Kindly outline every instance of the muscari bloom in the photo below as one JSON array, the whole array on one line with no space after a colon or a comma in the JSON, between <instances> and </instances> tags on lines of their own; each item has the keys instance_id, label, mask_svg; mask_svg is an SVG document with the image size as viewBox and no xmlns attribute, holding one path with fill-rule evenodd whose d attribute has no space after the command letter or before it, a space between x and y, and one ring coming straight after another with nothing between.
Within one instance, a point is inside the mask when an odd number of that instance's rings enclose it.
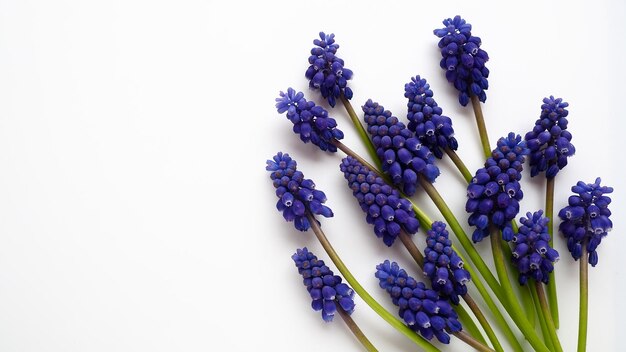
<instances>
[{"instance_id":1,"label":"muscari bloom","mask_svg":"<svg viewBox=\"0 0 626 352\"><path fill-rule=\"evenodd\" d=\"M529 152L525 141L522 141L521 136L509 133L507 137L503 137L498 140L496 149L492 151L492 155L485 163L485 167L478 170L467 189L466 211L471 214L468 219L469 225L477 227L472 236L473 242L478 242L489 235L489 224L495 226L501 231L504 241L510 241L513 237L513 230L510 222L515 218L519 211L519 202L523 197L523 193L520 187L521 174L525 157Z\"/></svg>"},{"instance_id":2,"label":"muscari bloom","mask_svg":"<svg viewBox=\"0 0 626 352\"><path fill-rule=\"evenodd\" d=\"M320 39L313 40L315 47L310 50L311 54L308 59L310 65L305 74L306 78L309 79L309 86L314 89L319 89L323 97L328 100L329 104L334 107L338 98L342 95L348 100L352 98L353 94L352 90L347 85L347 81L352 78L353 72L344 67L344 61L336 56L339 45L335 43L334 34L326 34L320 31L319 35Z\"/></svg>"},{"instance_id":3,"label":"muscari bloom","mask_svg":"<svg viewBox=\"0 0 626 352\"><path fill-rule=\"evenodd\" d=\"M338 150L331 141L343 139L344 135L342 131L338 129L335 119L331 118L326 110L312 101L307 101L302 92L297 92L292 88L288 88L287 93L281 91L279 97L275 99L278 113L286 113L286 117L294 124L293 129L295 133L300 135L301 140L306 143L310 142L316 145L323 151L335 152Z\"/></svg>"},{"instance_id":4,"label":"muscari bloom","mask_svg":"<svg viewBox=\"0 0 626 352\"><path fill-rule=\"evenodd\" d=\"M523 285L531 278L538 282L548 283L550 274L554 269L554 265L559 259L559 253L549 245L550 237L547 227L550 219L543 216L543 211L540 210L534 213L527 212L526 217L519 218L521 225L517 234L514 235L512 240L514 247L512 254L512 261L519 271L518 279L520 284Z\"/></svg>"},{"instance_id":5,"label":"muscari bloom","mask_svg":"<svg viewBox=\"0 0 626 352\"><path fill-rule=\"evenodd\" d=\"M266 170L271 172L270 177L276 190L276 194L279 199L276 205L277 209L282 212L284 219L290 222L293 221L295 228L301 231L306 231L311 227L307 216L307 212L317 215L321 215L325 217L332 217L333 213L331 209L323 204L327 200L324 192L315 189L315 185L312 180L304 178L303 173L297 170L297 163L286 153L278 152L273 158L273 160L267 160Z\"/></svg>"},{"instance_id":6,"label":"muscari bloom","mask_svg":"<svg viewBox=\"0 0 626 352\"><path fill-rule=\"evenodd\" d=\"M464 269L464 263L451 246L452 244L446 226L443 222L436 221L428 231L426 241L427 246L424 251L424 264L423 269L424 273L431 281L432 288L442 296L447 298L455 304L459 304L459 296L464 296L467 292L467 288L466 283L470 281L470 275L468 271Z\"/></svg>"},{"instance_id":7,"label":"muscari bloom","mask_svg":"<svg viewBox=\"0 0 626 352\"><path fill-rule=\"evenodd\" d=\"M605 195L613 192L613 188L600 185L601 179L597 178L593 184L587 184L581 181L571 188L575 195L570 196L568 200L569 205L565 207L559 212L559 216L562 220L558 230L567 238L567 247L576 261L582 256L582 245L586 246L589 262L594 267L598 262L598 255L596 250L602 239L612 228L612 222L609 218L612 212L607 208L611 202L611 198Z\"/></svg>"},{"instance_id":8,"label":"muscari bloom","mask_svg":"<svg viewBox=\"0 0 626 352\"><path fill-rule=\"evenodd\" d=\"M379 279L379 285L389 293L394 304L399 307L399 315L411 329L419 333L429 341L435 335L440 342L448 344L450 340L449 332L454 333L462 330L461 324L458 320L458 316L448 301L440 296L436 291L426 288L425 284L417 281L411 277L395 262L390 263L388 259L376 266L375 276Z\"/></svg>"},{"instance_id":9,"label":"muscari bloom","mask_svg":"<svg viewBox=\"0 0 626 352\"><path fill-rule=\"evenodd\" d=\"M417 233L419 223L409 201L401 197L399 192L388 184L380 177L352 157L348 156L341 161L340 169L352 190L366 216L367 223L374 225L374 232L378 238L382 238L387 247L392 245L402 229L411 234Z\"/></svg>"},{"instance_id":10,"label":"muscari bloom","mask_svg":"<svg viewBox=\"0 0 626 352\"><path fill-rule=\"evenodd\" d=\"M551 96L548 98L544 98L539 119L536 121L532 131L528 132L525 136L530 153L529 157L531 170L530 168L531 178L537 175L541 172L546 172L546 178L554 178L558 172L567 165L567 158L571 156L575 153L575 148L571 143L572 135L567 129L568 121L566 118L568 115L566 108L569 104L561 99Z\"/></svg>"},{"instance_id":11,"label":"muscari bloom","mask_svg":"<svg viewBox=\"0 0 626 352\"><path fill-rule=\"evenodd\" d=\"M489 58L487 52L481 49L481 39L471 35L471 25L458 15L451 19L449 18L443 21L444 28L434 30L434 34L441 39L438 44L442 55L440 63L441 68L446 69L446 78L459 92L459 101L461 105L466 106L472 95L476 95L481 102L485 102L486 98L485 90L488 90L488 82L489 70L484 66Z\"/></svg>"},{"instance_id":12,"label":"muscari bloom","mask_svg":"<svg viewBox=\"0 0 626 352\"><path fill-rule=\"evenodd\" d=\"M452 127L452 122L449 117L442 115L442 110L433 98L433 92L426 80L418 76L411 78L411 82L405 84L405 92L404 96L409 99L407 104L408 110L407 117L409 121L407 128L417 136L421 144L429 148L437 158L442 158L444 149L449 148L457 151L458 143L454 136L454 131Z\"/></svg>"},{"instance_id":13,"label":"muscari bloom","mask_svg":"<svg viewBox=\"0 0 626 352\"><path fill-rule=\"evenodd\" d=\"M324 321L328 322L332 321L338 305L350 315L353 311L355 306L354 299L354 291L347 284L343 283L341 277L336 275L325 265L323 260L318 260L316 256L305 247L301 249L297 249L296 253L291 256L303 279L303 283L306 287L312 299L312 308L316 311L320 311Z\"/></svg>"},{"instance_id":14,"label":"muscari bloom","mask_svg":"<svg viewBox=\"0 0 626 352\"><path fill-rule=\"evenodd\" d=\"M430 182L434 182L440 172L434 162L434 157L430 150L420 142L406 126L382 106L369 99L362 108L364 112L364 119L367 124L367 130L372 137L372 141L378 156L382 162L383 171L389 175L395 185L402 186L405 193L412 196L417 189L418 174L422 175Z\"/></svg>"}]
</instances>

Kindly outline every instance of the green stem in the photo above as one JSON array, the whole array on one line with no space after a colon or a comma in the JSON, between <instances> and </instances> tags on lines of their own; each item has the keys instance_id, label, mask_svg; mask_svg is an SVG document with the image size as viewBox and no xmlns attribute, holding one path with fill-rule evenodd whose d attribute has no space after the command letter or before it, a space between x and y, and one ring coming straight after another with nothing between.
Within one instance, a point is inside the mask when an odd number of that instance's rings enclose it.
<instances>
[{"instance_id":1,"label":"green stem","mask_svg":"<svg viewBox=\"0 0 626 352\"><path fill-rule=\"evenodd\" d=\"M497 325L501 328L507 339L516 352L523 352L524 350L505 318L502 314L500 309L490 295L478 275L469 263L457 249L453 245L452 247L457 253L464 263L464 268L470 273L471 281L479 292L481 296L484 300L496 321ZM502 302L503 306L504 302Z\"/></svg>"},{"instance_id":2,"label":"green stem","mask_svg":"<svg viewBox=\"0 0 626 352\"><path fill-rule=\"evenodd\" d=\"M491 156L492 151L490 145L483 114L482 111L481 104L477 96L472 94L471 101L473 108L480 137L482 147L485 157L488 158Z\"/></svg>"},{"instance_id":3,"label":"green stem","mask_svg":"<svg viewBox=\"0 0 626 352\"><path fill-rule=\"evenodd\" d=\"M376 165L378 169L382 169L382 165L376 152L376 149L373 144L366 130L363 125L360 121L349 100L345 98L345 96L341 93L340 99L348 114L360 137L372 159Z\"/></svg>"},{"instance_id":4,"label":"green stem","mask_svg":"<svg viewBox=\"0 0 626 352\"><path fill-rule=\"evenodd\" d=\"M485 263L480 255L474 247L458 221L434 186L422 177L418 175L418 179L420 183L439 210L463 247L478 270L492 290L501 302L505 302L504 295L501 287Z\"/></svg>"},{"instance_id":5,"label":"green stem","mask_svg":"<svg viewBox=\"0 0 626 352\"><path fill-rule=\"evenodd\" d=\"M552 341L543 312L540 306L539 298L536 289L532 288L530 284L525 285L528 287L535 306L538 307L537 314L539 316L539 320L541 331L547 346L551 351L555 349L554 348Z\"/></svg>"},{"instance_id":6,"label":"green stem","mask_svg":"<svg viewBox=\"0 0 626 352\"><path fill-rule=\"evenodd\" d=\"M456 152L448 147L444 149L446 153L450 158L453 162L468 184L469 183L470 183L473 177L471 173L467 167L460 158Z\"/></svg>"},{"instance_id":7,"label":"green stem","mask_svg":"<svg viewBox=\"0 0 626 352\"><path fill-rule=\"evenodd\" d=\"M553 211L554 199L555 177L547 178L546 189L546 196L545 215L549 220L548 227L548 231L550 238L549 245L553 248ZM549 280L547 290L550 312L556 328L559 329L559 318L557 294L556 281L556 276L554 271L549 274Z\"/></svg>"},{"instance_id":8,"label":"green stem","mask_svg":"<svg viewBox=\"0 0 626 352\"><path fill-rule=\"evenodd\" d=\"M375 347L369 340L347 312L345 312L341 306L335 301L336 309L339 314L351 331L359 341L363 345L367 351L372 352L379 352Z\"/></svg>"},{"instance_id":9,"label":"green stem","mask_svg":"<svg viewBox=\"0 0 626 352\"><path fill-rule=\"evenodd\" d=\"M523 312L513 292L513 288L506 269L503 256L500 231L493 225L490 236L494 262L499 279L506 297L507 303L511 310L510 315L531 345L538 351L548 352L549 351L545 344L541 341L533 328L525 317Z\"/></svg>"},{"instance_id":10,"label":"green stem","mask_svg":"<svg viewBox=\"0 0 626 352\"><path fill-rule=\"evenodd\" d=\"M503 352L504 350L491 326L485 316L480 309L469 293L465 293L462 297L470 309L474 314L485 331L495 350L499 352Z\"/></svg>"},{"instance_id":11,"label":"green stem","mask_svg":"<svg viewBox=\"0 0 626 352\"><path fill-rule=\"evenodd\" d=\"M320 243L337 268L356 293L380 316L392 326L406 336L416 344L426 351L441 351L426 340L410 329L382 306L368 293L352 274L340 258L328 240L315 218L309 212L307 216L310 223L311 227Z\"/></svg>"},{"instance_id":12,"label":"green stem","mask_svg":"<svg viewBox=\"0 0 626 352\"><path fill-rule=\"evenodd\" d=\"M539 306L534 305L532 296L531 291L533 291L528 284L525 286L519 288L518 292L520 295L523 302L523 306L526 312L526 316L529 322L534 329L536 325L535 313L535 309L540 309ZM504 258L512 258L512 251L510 245L503 240L502 246ZM513 265L512 260L505 260L509 269L514 273L517 269ZM516 223L513 220L512 223ZM517 233L517 229L514 231Z\"/></svg>"},{"instance_id":13,"label":"green stem","mask_svg":"<svg viewBox=\"0 0 626 352\"><path fill-rule=\"evenodd\" d=\"M474 339L468 334L463 331L459 331L452 334L456 336L456 337L463 341L470 346L475 348L477 351L486 352L495 352L495 351L487 346L484 345L480 342Z\"/></svg>"},{"instance_id":14,"label":"green stem","mask_svg":"<svg viewBox=\"0 0 626 352\"><path fill-rule=\"evenodd\" d=\"M469 331L471 336L475 337L483 343L487 343L480 331L471 317L465 309L462 306L458 305L453 308L458 314L463 327ZM424 263L424 258L421 252L417 247L414 242L408 234L403 230L401 230L399 236L400 239L411 256L417 264L422 271Z\"/></svg>"},{"instance_id":15,"label":"green stem","mask_svg":"<svg viewBox=\"0 0 626 352\"><path fill-rule=\"evenodd\" d=\"M587 334L588 312L588 262L587 243L585 242L582 247L582 254L580 260L580 290L579 313L578 345L577 352L585 352L587 343Z\"/></svg>"},{"instance_id":16,"label":"green stem","mask_svg":"<svg viewBox=\"0 0 626 352\"><path fill-rule=\"evenodd\" d=\"M540 305L542 309L543 313L553 345L556 352L563 352L558 336L556 333L556 329L552 320L551 314L548 305L547 299L541 282L535 281L535 288L538 295Z\"/></svg>"}]
</instances>

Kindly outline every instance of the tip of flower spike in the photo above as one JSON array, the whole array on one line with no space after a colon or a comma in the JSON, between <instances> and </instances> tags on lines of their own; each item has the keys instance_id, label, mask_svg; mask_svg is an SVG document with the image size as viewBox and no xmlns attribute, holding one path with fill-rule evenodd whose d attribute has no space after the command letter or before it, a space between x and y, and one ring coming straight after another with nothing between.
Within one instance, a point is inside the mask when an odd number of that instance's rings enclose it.
<instances>
[{"instance_id":1,"label":"tip of flower spike","mask_svg":"<svg viewBox=\"0 0 626 352\"><path fill-rule=\"evenodd\" d=\"M324 321L329 322L333 320L334 314L339 307L349 314L353 312L355 305L353 300L354 292L349 286L343 283L341 277L334 275L332 271L326 266L323 260L319 260L314 254L305 247L296 251L292 256L292 258L299 272L304 278L303 282L309 292L312 299L312 308L316 311L321 311L321 315Z\"/></svg>"},{"instance_id":2,"label":"tip of flower spike","mask_svg":"<svg viewBox=\"0 0 626 352\"><path fill-rule=\"evenodd\" d=\"M307 231L310 227L310 223L308 218L308 214L329 217L333 216L332 209L322 204L326 201L326 197L324 193L316 189L313 181L309 179L305 179L303 173L297 170L297 163L287 153L279 152L270 160L267 160L266 170L270 172L270 178L276 191L276 195L279 199L275 207L281 212L285 220L294 223L295 228L301 231Z\"/></svg>"},{"instance_id":3,"label":"tip of flower spike","mask_svg":"<svg viewBox=\"0 0 626 352\"><path fill-rule=\"evenodd\" d=\"M279 97L275 99L277 111L286 115L287 119L293 123L293 131L300 136L301 140L306 143L310 142L319 147L322 151L336 152L335 141L342 139L344 135L342 131L337 128L336 120L329 116L327 111L313 102L305 99L303 93L296 91L292 88L288 88L287 93L281 91Z\"/></svg>"},{"instance_id":4,"label":"tip of flower spike","mask_svg":"<svg viewBox=\"0 0 626 352\"><path fill-rule=\"evenodd\" d=\"M486 91L488 88L488 82L489 70L485 67L485 63L489 60L488 54L480 48L482 43L479 37L472 36L471 31L472 26L464 21L460 16L456 16L453 20L449 18L443 21L445 27L434 30L434 34L440 38L438 45L443 59L439 62L441 67L446 70L446 78L459 92L459 103L465 107L468 103L471 96L475 96L482 102L486 101Z\"/></svg>"},{"instance_id":5,"label":"tip of flower spike","mask_svg":"<svg viewBox=\"0 0 626 352\"><path fill-rule=\"evenodd\" d=\"M611 213L608 207L611 202L611 198L606 195L613 192L613 187L601 186L601 180L598 176L594 183L587 183L580 181L571 189L575 194L569 197L567 206L560 210L558 214L562 221L559 226L559 231L564 235L567 240L567 246L574 259L579 259L582 255L582 246L586 244L586 248L589 253L589 262L594 267L598 260L596 249L604 238L612 228L612 223L610 219Z\"/></svg>"},{"instance_id":6,"label":"tip of flower spike","mask_svg":"<svg viewBox=\"0 0 626 352\"><path fill-rule=\"evenodd\" d=\"M305 77L309 80L309 87L319 91L332 107L336 105L336 100L342 96L349 100L353 94L351 90L347 85L347 81L351 79L353 74L352 71L344 67L344 61L336 56L339 45L334 41L335 34L327 34L320 31L319 38L313 41L315 47L311 49L309 59L308 57L309 66L305 73Z\"/></svg>"}]
</instances>

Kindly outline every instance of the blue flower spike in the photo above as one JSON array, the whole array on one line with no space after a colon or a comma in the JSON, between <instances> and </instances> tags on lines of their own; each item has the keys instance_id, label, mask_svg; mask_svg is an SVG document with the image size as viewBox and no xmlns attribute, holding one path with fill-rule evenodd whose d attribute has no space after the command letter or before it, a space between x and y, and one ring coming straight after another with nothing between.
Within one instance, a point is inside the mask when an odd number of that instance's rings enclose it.
<instances>
[{"instance_id":1,"label":"blue flower spike","mask_svg":"<svg viewBox=\"0 0 626 352\"><path fill-rule=\"evenodd\" d=\"M488 81L489 71L485 65L489 58L487 52L480 48L482 43L479 37L472 36L471 32L472 26L459 16L457 14L453 19L449 18L443 21L444 27L433 31L436 36L441 38L438 44L442 57L440 65L446 72L446 78L459 92L459 101L462 106L466 106L470 100L470 97L475 94L482 103L486 101L486 91L488 88Z\"/></svg>"},{"instance_id":2,"label":"blue flower spike","mask_svg":"<svg viewBox=\"0 0 626 352\"><path fill-rule=\"evenodd\" d=\"M467 292L467 288L466 284L470 281L470 274L464 267L464 263L453 248L446 226L443 222L437 221L432 224L431 229L427 231L426 244L427 246L424 251L424 275L431 279L432 288L436 291L443 297L449 298L451 302L458 305L460 301L459 296L464 296Z\"/></svg>"},{"instance_id":3,"label":"blue flower spike","mask_svg":"<svg viewBox=\"0 0 626 352\"><path fill-rule=\"evenodd\" d=\"M407 128L417 136L421 144L429 148L437 158L441 159L446 148L457 151L458 143L454 136L454 131L452 127L452 122L449 117L442 115L442 110L433 98L433 92L426 80L418 75L411 78L411 82L405 84L405 92L404 96L409 100L407 104L408 110L407 117L409 121Z\"/></svg>"},{"instance_id":4,"label":"blue flower spike","mask_svg":"<svg viewBox=\"0 0 626 352\"><path fill-rule=\"evenodd\" d=\"M582 257L582 246L586 246L588 256L589 264L595 267L598 262L598 254L596 250L602 240L612 228L612 222L610 219L611 211L607 208L611 202L611 198L606 195L613 192L613 187L601 186L601 178L597 177L594 183L587 184L580 180L571 190L575 194L569 197L567 206L560 210L559 215L562 221L559 227L560 232L564 235L567 240L567 247L575 261Z\"/></svg>"},{"instance_id":5,"label":"blue flower spike","mask_svg":"<svg viewBox=\"0 0 626 352\"><path fill-rule=\"evenodd\" d=\"M568 123L567 117L569 112L565 109L570 105L559 98L550 97L544 98L541 108L541 114L532 130L525 135L525 139L530 150L529 160L530 162L530 174L532 178L542 172L545 172L547 178L554 178L558 172L566 166L568 162L567 158L575 154L575 147L571 144L572 136L570 132L566 130Z\"/></svg>"},{"instance_id":6,"label":"blue flower spike","mask_svg":"<svg viewBox=\"0 0 626 352\"><path fill-rule=\"evenodd\" d=\"M323 151L336 152L337 148L332 141L343 139L344 135L342 131L337 128L336 120L330 117L325 109L317 105L312 101L307 101L304 97L304 93L295 91L293 88L288 88L286 93L281 91L279 97L275 99L278 113L285 113L287 118L293 123L293 131L300 136L301 140L306 143L310 142L317 146Z\"/></svg>"},{"instance_id":7,"label":"blue flower spike","mask_svg":"<svg viewBox=\"0 0 626 352\"><path fill-rule=\"evenodd\" d=\"M402 197L398 191L389 185L372 171L351 156L346 156L340 165L340 169L343 173L353 194L366 214L366 222L374 226L374 232L378 238L382 238L383 242L388 246L392 245L402 229L409 234L417 233L419 227L419 223L411 204L408 200Z\"/></svg>"},{"instance_id":8,"label":"blue flower spike","mask_svg":"<svg viewBox=\"0 0 626 352\"><path fill-rule=\"evenodd\" d=\"M320 215L326 217L332 217L333 213L331 209L323 204L326 200L326 195L322 191L315 189L315 185L312 180L304 178L303 173L297 170L297 163L286 153L278 152L271 160L267 160L266 170L270 172L270 177L276 190L275 193L279 199L276 205L277 209L281 212L286 221L294 223L295 228L301 231L307 231L310 227L310 223L307 216L307 212L316 215Z\"/></svg>"},{"instance_id":9,"label":"blue flower spike","mask_svg":"<svg viewBox=\"0 0 626 352\"><path fill-rule=\"evenodd\" d=\"M405 270L400 268L397 263L387 260L376 266L375 277L379 279L379 285L389 293L394 304L399 307L399 315L405 322L409 328L421 334L425 339L430 340L435 337L444 344L448 344L450 340L448 333L458 332L462 330L461 324L458 320L458 316L448 301L440 296L436 291L427 288L423 282L418 282L407 274Z\"/></svg>"},{"instance_id":10,"label":"blue flower spike","mask_svg":"<svg viewBox=\"0 0 626 352\"><path fill-rule=\"evenodd\" d=\"M370 135L377 154L383 165L383 171L387 173L395 185L400 186L407 195L413 195L417 188L418 174L422 175L430 182L434 182L440 172L438 168L434 163L435 157L426 146L422 145L417 137L400 121L381 105L369 99L362 107L364 114L364 119L367 124L367 130Z\"/></svg>"},{"instance_id":11,"label":"blue flower spike","mask_svg":"<svg viewBox=\"0 0 626 352\"><path fill-rule=\"evenodd\" d=\"M305 247L296 251L292 256L292 258L299 272L303 278L303 283L306 287L312 300L312 308L316 311L320 311L324 321L329 322L333 320L337 305L347 313L351 315L355 308L354 297L354 292L347 284L343 283L341 277L333 274L329 267L325 265L324 261L319 259Z\"/></svg>"},{"instance_id":12,"label":"blue flower spike","mask_svg":"<svg viewBox=\"0 0 626 352\"><path fill-rule=\"evenodd\" d=\"M347 85L347 81L352 78L353 72L344 67L344 61L336 56L339 45L335 43L334 34L326 34L320 31L319 35L320 39L313 40L315 47L311 49L308 61L310 65L306 71L305 76L309 81L309 87L315 89L319 89L322 95L328 102L330 106L334 107L337 101L342 95L349 100L353 97L353 91Z\"/></svg>"},{"instance_id":13,"label":"blue flower spike","mask_svg":"<svg viewBox=\"0 0 626 352\"><path fill-rule=\"evenodd\" d=\"M549 245L550 239L548 228L549 218L543 216L543 211L540 210L534 213L527 212L526 217L519 218L521 225L517 234L514 235L512 240L514 247L512 254L512 261L519 271L518 280L521 285L525 285L529 278L531 278L538 282L542 282L546 284L549 282L550 274L554 269L554 265L559 259L559 253Z\"/></svg>"},{"instance_id":14,"label":"blue flower spike","mask_svg":"<svg viewBox=\"0 0 626 352\"><path fill-rule=\"evenodd\" d=\"M493 225L500 229L504 240L509 241L513 239L513 230L510 222L516 217L519 211L519 203L524 196L520 186L524 161L529 152L525 141L522 141L521 136L509 133L507 137L503 137L498 140L496 149L492 151L492 156L485 161L485 166L477 171L467 189L466 211L471 214L468 219L469 225L476 228L472 236L473 242L478 242L489 235L489 224Z\"/></svg>"}]
</instances>

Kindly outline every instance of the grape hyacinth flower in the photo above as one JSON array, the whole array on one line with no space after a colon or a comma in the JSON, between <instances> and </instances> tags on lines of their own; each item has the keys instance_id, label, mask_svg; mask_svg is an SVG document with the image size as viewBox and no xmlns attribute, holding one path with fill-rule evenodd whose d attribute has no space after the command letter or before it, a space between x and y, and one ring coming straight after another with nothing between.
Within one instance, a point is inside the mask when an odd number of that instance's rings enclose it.
<instances>
[{"instance_id":1,"label":"grape hyacinth flower","mask_svg":"<svg viewBox=\"0 0 626 352\"><path fill-rule=\"evenodd\" d=\"M405 270L400 268L396 262L385 261L377 266L375 275L379 280L379 285L389 293L394 304L399 307L399 315L411 329L419 333L429 341L434 335L441 343L449 344L450 338L447 332L455 333L462 330L461 324L458 320L458 316L448 301L444 299L434 290L426 288L424 283L418 282L407 274Z\"/></svg>"},{"instance_id":2,"label":"grape hyacinth flower","mask_svg":"<svg viewBox=\"0 0 626 352\"><path fill-rule=\"evenodd\" d=\"M458 143L454 136L454 131L452 127L452 122L450 118L442 115L442 110L433 98L433 92L426 80L418 76L411 78L411 82L405 84L405 92L404 96L408 99L407 107L408 111L407 117L409 121L407 128L417 136L421 144L429 148L437 158L442 159L444 148L449 148L457 151Z\"/></svg>"},{"instance_id":3,"label":"grape hyacinth flower","mask_svg":"<svg viewBox=\"0 0 626 352\"><path fill-rule=\"evenodd\" d=\"M308 61L310 65L305 74L306 78L309 79L309 86L314 89L319 89L322 95L328 102L330 106L334 107L338 98L342 95L349 100L353 97L353 91L347 85L347 81L352 78L353 72L344 67L344 61L336 56L339 45L335 43L334 34L326 34L320 31L319 35L320 39L313 40L315 47L311 49Z\"/></svg>"},{"instance_id":4,"label":"grape hyacinth flower","mask_svg":"<svg viewBox=\"0 0 626 352\"><path fill-rule=\"evenodd\" d=\"M530 153L529 157L530 163L530 174L532 178L545 170L547 179L555 177L557 173L567 165L567 158L575 154L575 148L571 143L572 135L567 129L568 122L567 118L568 114L566 108L569 104L561 99L552 97L544 98L539 119L536 121L532 131L528 132L525 136Z\"/></svg>"},{"instance_id":5,"label":"grape hyacinth flower","mask_svg":"<svg viewBox=\"0 0 626 352\"><path fill-rule=\"evenodd\" d=\"M605 195L613 192L613 188L600 185L602 179L596 178L595 183L589 184L579 181L571 190L576 194L569 197L568 202L569 205L565 207L559 212L559 216L562 220L559 229L563 235L567 238L567 243L568 249L571 253L573 258L577 261L582 255L582 246L586 246L589 262L594 268L598 261L598 255L596 250L602 240L612 228L612 222L609 218L612 212L607 208L611 202L611 198Z\"/></svg>"},{"instance_id":6,"label":"grape hyacinth flower","mask_svg":"<svg viewBox=\"0 0 626 352\"><path fill-rule=\"evenodd\" d=\"M512 262L517 268L519 272L518 280L521 285L525 285L529 278L533 278L537 282L549 283L550 274L554 269L554 265L559 259L559 253L549 245L550 239L548 228L549 218L543 216L543 211L540 210L534 213L527 212L526 217L519 218L521 225L518 232L513 237L514 248L512 252Z\"/></svg>"},{"instance_id":7,"label":"grape hyacinth flower","mask_svg":"<svg viewBox=\"0 0 626 352\"><path fill-rule=\"evenodd\" d=\"M446 78L459 92L459 101L461 105L466 106L472 95L476 95L481 102L485 102L486 98L485 90L488 90L488 81L489 71L485 65L489 58L487 52L480 48L481 44L481 38L472 36L471 32L472 26L458 15L452 19L448 18L443 21L445 27L432 31L436 36L441 38L438 44L442 55L440 63L441 68L446 69Z\"/></svg>"},{"instance_id":8,"label":"grape hyacinth flower","mask_svg":"<svg viewBox=\"0 0 626 352\"><path fill-rule=\"evenodd\" d=\"M281 91L279 97L275 99L278 113L286 113L286 117L294 124L293 129L295 133L300 135L301 140L306 143L310 142L318 146L322 151L336 152L337 148L332 142L335 140L343 139L344 135L342 131L338 129L335 119L331 118L326 110L312 101L307 101L302 92L297 92L292 88L288 88L287 93Z\"/></svg>"},{"instance_id":9,"label":"grape hyacinth flower","mask_svg":"<svg viewBox=\"0 0 626 352\"><path fill-rule=\"evenodd\" d=\"M468 271L464 269L464 263L453 248L446 226L443 222L436 221L428 231L426 241L427 246L424 251L424 263L423 270L425 275L430 278L433 290L437 291L441 296L450 299L451 302L458 305L460 301L459 296L464 296L467 292L467 288L466 283L470 281L470 275Z\"/></svg>"},{"instance_id":10,"label":"grape hyacinth flower","mask_svg":"<svg viewBox=\"0 0 626 352\"><path fill-rule=\"evenodd\" d=\"M391 246L403 229L409 234L415 234L420 226L412 207L411 203L400 195L399 191L387 184L384 180L353 157L347 156L340 165L340 169L348 183L366 216L366 220L368 224L374 225L374 232L378 238L382 238L386 246Z\"/></svg>"},{"instance_id":11,"label":"grape hyacinth flower","mask_svg":"<svg viewBox=\"0 0 626 352\"><path fill-rule=\"evenodd\" d=\"M501 231L504 241L510 241L513 237L513 230L510 223L519 212L519 202L523 197L523 193L520 187L521 174L525 157L529 152L525 141L522 141L521 136L509 133L507 137L503 137L498 140L496 149L492 151L492 156L485 161L485 166L477 171L467 189L466 211L471 214L468 219L469 225L477 227L472 236L473 242L478 242L489 235L489 224L494 225Z\"/></svg>"},{"instance_id":12,"label":"grape hyacinth flower","mask_svg":"<svg viewBox=\"0 0 626 352\"><path fill-rule=\"evenodd\" d=\"M320 311L324 321L328 322L332 321L338 305L348 314L352 314L355 306L354 299L354 291L347 284L343 283L341 277L333 274L329 267L325 265L324 261L319 259L305 247L296 251L292 256L299 273L303 278L303 283L306 287L312 299L312 308L316 311Z\"/></svg>"},{"instance_id":13,"label":"grape hyacinth flower","mask_svg":"<svg viewBox=\"0 0 626 352\"><path fill-rule=\"evenodd\" d=\"M406 126L382 106L369 99L362 108L364 112L364 119L367 124L367 130L371 136L377 154L383 165L383 171L389 175L395 185L402 186L405 193L412 196L417 189L418 174L422 175L430 182L434 182L440 172L434 162L434 157L430 150L420 142Z\"/></svg>"},{"instance_id":14,"label":"grape hyacinth flower","mask_svg":"<svg viewBox=\"0 0 626 352\"><path fill-rule=\"evenodd\" d=\"M267 160L266 170L271 172L270 177L276 190L276 194L279 199L276 205L277 209L282 212L284 219L289 222L293 221L295 228L301 231L307 231L310 227L310 223L307 217L307 212L317 215L321 215L325 217L332 217L333 213L331 209L323 204L326 200L326 195L321 191L315 189L315 185L312 180L304 178L303 173L297 170L297 163L286 153L278 152L273 158L273 160Z\"/></svg>"}]
</instances>

